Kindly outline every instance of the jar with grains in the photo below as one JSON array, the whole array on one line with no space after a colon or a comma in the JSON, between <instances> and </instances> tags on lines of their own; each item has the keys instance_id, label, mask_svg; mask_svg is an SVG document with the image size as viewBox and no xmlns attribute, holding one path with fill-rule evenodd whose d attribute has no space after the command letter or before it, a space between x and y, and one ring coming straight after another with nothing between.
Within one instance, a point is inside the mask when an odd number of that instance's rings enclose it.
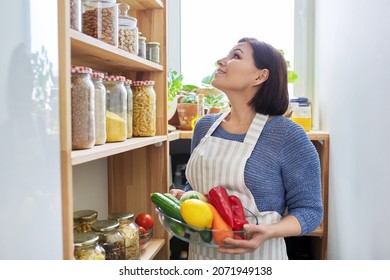
<instances>
[{"instance_id":1,"label":"jar with grains","mask_svg":"<svg viewBox=\"0 0 390 280\"><path fill-rule=\"evenodd\" d=\"M104 73L93 71L92 74L92 79L95 89L95 145L101 145L105 143L107 138L106 131L106 89L103 83Z\"/></svg>"},{"instance_id":2,"label":"jar with grains","mask_svg":"<svg viewBox=\"0 0 390 280\"><path fill-rule=\"evenodd\" d=\"M154 81L132 81L133 101L133 136L154 136L156 133L156 94L154 88Z\"/></svg>"},{"instance_id":3,"label":"jar with grains","mask_svg":"<svg viewBox=\"0 0 390 280\"><path fill-rule=\"evenodd\" d=\"M153 62L158 63L160 62L160 44L157 42L147 42L146 45L146 59L147 59Z\"/></svg>"},{"instance_id":4,"label":"jar with grains","mask_svg":"<svg viewBox=\"0 0 390 280\"><path fill-rule=\"evenodd\" d=\"M119 222L119 230L125 237L125 242L126 260L136 260L140 259L139 233L139 229L138 225L134 221L134 213L121 213L113 213L109 215L109 219L115 220Z\"/></svg>"},{"instance_id":5,"label":"jar with grains","mask_svg":"<svg viewBox=\"0 0 390 280\"><path fill-rule=\"evenodd\" d=\"M146 37L142 36L139 36L139 48L138 55L141 57L146 59Z\"/></svg>"},{"instance_id":6,"label":"jar with grains","mask_svg":"<svg viewBox=\"0 0 390 280\"><path fill-rule=\"evenodd\" d=\"M116 76L113 75L109 76L105 76L104 80L104 84L106 88L106 120L107 142L112 142L125 141L127 138L127 93L126 89L124 85L126 78L122 76Z\"/></svg>"},{"instance_id":7,"label":"jar with grains","mask_svg":"<svg viewBox=\"0 0 390 280\"><path fill-rule=\"evenodd\" d=\"M128 15L128 12L130 8L129 4L123 3L118 4L119 12L119 34L118 43L120 48L128 52L133 54L138 55L138 36L137 19Z\"/></svg>"},{"instance_id":8,"label":"jar with grains","mask_svg":"<svg viewBox=\"0 0 390 280\"><path fill-rule=\"evenodd\" d=\"M132 80L128 79L125 82L125 86L127 93L127 139L130 139L133 135L133 94L131 88Z\"/></svg>"},{"instance_id":9,"label":"jar with grains","mask_svg":"<svg viewBox=\"0 0 390 280\"><path fill-rule=\"evenodd\" d=\"M92 68L77 66L71 66L71 109L72 115L71 119L72 125L72 149L84 149L93 147L95 143L95 124L94 101L95 89L91 78Z\"/></svg>"},{"instance_id":10,"label":"jar with grains","mask_svg":"<svg viewBox=\"0 0 390 280\"><path fill-rule=\"evenodd\" d=\"M107 219L109 220L101 220L96 222L92 225L92 229L94 233L96 233L99 237L98 243L104 248L106 255L106 260L125 260L125 237L119 230L119 222L113 220Z\"/></svg>"},{"instance_id":11,"label":"jar with grains","mask_svg":"<svg viewBox=\"0 0 390 280\"><path fill-rule=\"evenodd\" d=\"M105 251L103 247L98 243L99 237L95 233L90 232L86 233L74 233L74 260L105 260Z\"/></svg>"},{"instance_id":12,"label":"jar with grains","mask_svg":"<svg viewBox=\"0 0 390 280\"><path fill-rule=\"evenodd\" d=\"M83 3L82 26L82 32L88 35L111 45L118 47L118 6L115 0L84 0Z\"/></svg>"},{"instance_id":13,"label":"jar with grains","mask_svg":"<svg viewBox=\"0 0 390 280\"><path fill-rule=\"evenodd\" d=\"M70 0L70 28L71 28L80 32L82 31L81 24L81 0Z\"/></svg>"},{"instance_id":14,"label":"jar with grains","mask_svg":"<svg viewBox=\"0 0 390 280\"><path fill-rule=\"evenodd\" d=\"M79 210L74 212L73 214L74 228L74 232L79 233L87 232L91 232L92 231L91 226L93 223L97 221L98 214L97 211L93 210L85 209L87 210Z\"/></svg>"}]
</instances>

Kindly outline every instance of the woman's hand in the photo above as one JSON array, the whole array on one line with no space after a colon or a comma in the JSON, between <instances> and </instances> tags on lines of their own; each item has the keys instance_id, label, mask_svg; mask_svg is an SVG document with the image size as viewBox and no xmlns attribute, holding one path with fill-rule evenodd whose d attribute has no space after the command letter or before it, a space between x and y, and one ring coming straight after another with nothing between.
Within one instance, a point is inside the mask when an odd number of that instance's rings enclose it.
<instances>
[{"instance_id":1,"label":"woman's hand","mask_svg":"<svg viewBox=\"0 0 390 280\"><path fill-rule=\"evenodd\" d=\"M183 190L179 189L172 189L168 192L171 194L175 197L180 200L180 199L185 192Z\"/></svg>"}]
</instances>

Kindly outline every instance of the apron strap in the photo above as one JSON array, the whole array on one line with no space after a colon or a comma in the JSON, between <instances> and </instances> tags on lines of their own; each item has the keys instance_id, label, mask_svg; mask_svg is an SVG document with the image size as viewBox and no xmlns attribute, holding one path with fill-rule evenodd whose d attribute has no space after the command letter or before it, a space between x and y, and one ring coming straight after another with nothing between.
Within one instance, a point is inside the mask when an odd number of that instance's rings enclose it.
<instances>
[{"instance_id":1,"label":"apron strap","mask_svg":"<svg viewBox=\"0 0 390 280\"><path fill-rule=\"evenodd\" d=\"M206 137L210 136L221 122L222 122L229 113L230 112L224 112L226 113L222 113L220 117L217 119L209 129L205 136Z\"/></svg>"},{"instance_id":2,"label":"apron strap","mask_svg":"<svg viewBox=\"0 0 390 280\"><path fill-rule=\"evenodd\" d=\"M244 142L250 145L255 146L257 142L268 119L268 115L264 115L257 113L254 118L245 137Z\"/></svg>"}]
</instances>

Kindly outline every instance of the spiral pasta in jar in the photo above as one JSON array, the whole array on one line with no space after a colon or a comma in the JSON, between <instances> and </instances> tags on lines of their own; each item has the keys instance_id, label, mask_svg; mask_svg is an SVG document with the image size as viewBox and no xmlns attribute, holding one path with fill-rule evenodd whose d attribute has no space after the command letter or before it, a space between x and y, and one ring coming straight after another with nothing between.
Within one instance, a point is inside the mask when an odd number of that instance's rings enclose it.
<instances>
[{"instance_id":1,"label":"spiral pasta in jar","mask_svg":"<svg viewBox=\"0 0 390 280\"><path fill-rule=\"evenodd\" d=\"M77 233L90 232L92 231L91 226L93 223L97 221L97 217L98 215L97 211L93 210L89 210L88 209L84 210L80 210L76 211L73 213L74 231Z\"/></svg>"},{"instance_id":2,"label":"spiral pasta in jar","mask_svg":"<svg viewBox=\"0 0 390 280\"><path fill-rule=\"evenodd\" d=\"M125 86L127 93L127 138L130 139L133 135L133 94L131 88L132 80L128 79L125 82Z\"/></svg>"},{"instance_id":3,"label":"spiral pasta in jar","mask_svg":"<svg viewBox=\"0 0 390 280\"><path fill-rule=\"evenodd\" d=\"M99 237L95 234L91 232L86 233L74 233L74 260L105 260L105 251L103 247L98 243Z\"/></svg>"},{"instance_id":4,"label":"spiral pasta in jar","mask_svg":"<svg viewBox=\"0 0 390 280\"><path fill-rule=\"evenodd\" d=\"M92 225L92 229L94 233L96 233L99 237L98 243L104 248L106 255L106 260L125 260L125 238L123 234L119 230L119 222L112 220L101 220L96 222Z\"/></svg>"},{"instance_id":5,"label":"spiral pasta in jar","mask_svg":"<svg viewBox=\"0 0 390 280\"><path fill-rule=\"evenodd\" d=\"M154 136L156 133L156 94L154 88L154 81L133 81L132 85L133 97L133 136Z\"/></svg>"}]
</instances>

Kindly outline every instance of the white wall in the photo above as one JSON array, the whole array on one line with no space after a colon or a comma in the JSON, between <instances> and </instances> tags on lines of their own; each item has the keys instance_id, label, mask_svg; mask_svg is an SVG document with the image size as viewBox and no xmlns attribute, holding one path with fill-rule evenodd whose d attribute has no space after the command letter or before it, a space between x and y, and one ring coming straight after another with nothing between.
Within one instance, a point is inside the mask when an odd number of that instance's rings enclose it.
<instances>
[{"instance_id":1,"label":"white wall","mask_svg":"<svg viewBox=\"0 0 390 280\"><path fill-rule=\"evenodd\" d=\"M390 259L390 209L389 204L390 190L388 161L390 157L389 143L390 139L389 121L390 91L389 87L390 75L390 1L384 0L369 1L365 0L317 0L315 10L316 17L315 28L315 90L319 96L321 129L330 131L330 156L329 239L329 259Z\"/></svg>"}]
</instances>

